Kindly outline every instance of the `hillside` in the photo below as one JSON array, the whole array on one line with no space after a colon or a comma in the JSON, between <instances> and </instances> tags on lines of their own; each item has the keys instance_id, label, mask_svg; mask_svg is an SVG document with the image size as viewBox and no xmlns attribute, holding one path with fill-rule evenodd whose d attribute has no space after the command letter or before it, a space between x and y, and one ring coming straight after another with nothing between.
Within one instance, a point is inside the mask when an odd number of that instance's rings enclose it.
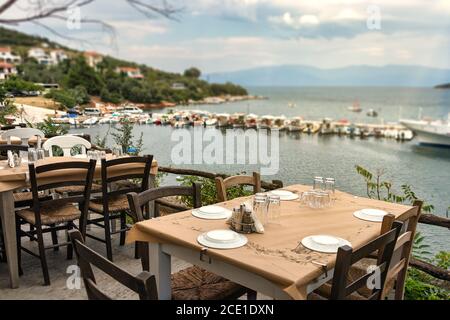
<instances>
[{"instance_id":1,"label":"hillside","mask_svg":"<svg viewBox=\"0 0 450 320\"><path fill-rule=\"evenodd\" d=\"M20 62L16 63L17 75L10 74L26 81L36 83L58 83L62 89L50 93L46 98L52 98L69 108L77 104L83 104L90 101L89 96L99 96L103 102L120 103L126 101L147 104L159 104L163 102L184 103L191 101L200 101L210 96L233 95L247 95L245 88L230 83L222 84L212 84L200 78L201 72L195 68L188 69L182 74L165 72L148 66L95 53L84 52L62 46L45 38L30 35L0 27L0 47L9 47L13 55L20 56ZM41 48L40 53L30 53L30 48ZM54 57L57 52L64 52L64 58Z\"/></svg>"},{"instance_id":2,"label":"hillside","mask_svg":"<svg viewBox=\"0 0 450 320\"><path fill-rule=\"evenodd\" d=\"M436 85L435 88L438 89L450 89L450 83L444 83L446 84Z\"/></svg>"},{"instance_id":3,"label":"hillside","mask_svg":"<svg viewBox=\"0 0 450 320\"><path fill-rule=\"evenodd\" d=\"M401 86L424 87L432 87L437 83L446 83L450 77L450 70L433 68L418 66L400 65L372 66L352 66L340 68L328 69L322 69L308 66L296 65L283 65L281 66L271 66L237 71L233 72L215 73L205 76L205 79L215 82L223 83L229 81L246 86Z\"/></svg>"}]
</instances>

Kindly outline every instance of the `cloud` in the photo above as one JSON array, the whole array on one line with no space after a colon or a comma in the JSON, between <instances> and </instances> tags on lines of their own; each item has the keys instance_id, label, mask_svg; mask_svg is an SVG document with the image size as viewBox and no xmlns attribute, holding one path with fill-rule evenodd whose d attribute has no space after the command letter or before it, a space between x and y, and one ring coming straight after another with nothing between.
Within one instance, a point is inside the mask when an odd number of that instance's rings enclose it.
<instances>
[{"instance_id":1,"label":"cloud","mask_svg":"<svg viewBox=\"0 0 450 320\"><path fill-rule=\"evenodd\" d=\"M314 15L302 15L297 17L291 16L293 15L289 12L285 12L282 16L271 16L268 18L269 22L280 25L295 29L299 29L303 26L314 26L319 24L319 19Z\"/></svg>"}]
</instances>

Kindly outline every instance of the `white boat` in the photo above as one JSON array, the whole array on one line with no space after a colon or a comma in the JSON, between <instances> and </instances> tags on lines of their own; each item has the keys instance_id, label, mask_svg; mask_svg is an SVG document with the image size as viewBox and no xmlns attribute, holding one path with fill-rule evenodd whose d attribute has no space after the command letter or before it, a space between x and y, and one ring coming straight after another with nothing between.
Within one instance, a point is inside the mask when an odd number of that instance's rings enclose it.
<instances>
[{"instance_id":1,"label":"white boat","mask_svg":"<svg viewBox=\"0 0 450 320\"><path fill-rule=\"evenodd\" d=\"M87 107L89 108L85 108L83 113L87 116L100 116L102 113L100 108L99 108Z\"/></svg>"},{"instance_id":2,"label":"white boat","mask_svg":"<svg viewBox=\"0 0 450 320\"><path fill-rule=\"evenodd\" d=\"M303 118L301 117L293 117L289 122L287 129L290 132L302 132L305 126L303 123Z\"/></svg>"},{"instance_id":3,"label":"white boat","mask_svg":"<svg viewBox=\"0 0 450 320\"><path fill-rule=\"evenodd\" d=\"M415 133L419 141L419 143L427 145L445 146L450 147L450 113L447 121L441 120L433 121L401 119L400 123Z\"/></svg>"},{"instance_id":4,"label":"white boat","mask_svg":"<svg viewBox=\"0 0 450 320\"><path fill-rule=\"evenodd\" d=\"M100 120L96 117L93 117L89 118L84 121L83 120L83 125L94 125Z\"/></svg>"},{"instance_id":5,"label":"white boat","mask_svg":"<svg viewBox=\"0 0 450 320\"><path fill-rule=\"evenodd\" d=\"M208 118L205 122L205 125L208 127L215 127L217 124L217 119L213 118L209 119Z\"/></svg>"},{"instance_id":6,"label":"white boat","mask_svg":"<svg viewBox=\"0 0 450 320\"><path fill-rule=\"evenodd\" d=\"M124 107L123 108L121 111L126 114L142 114L143 112L143 110L135 106L131 105L128 105Z\"/></svg>"},{"instance_id":7,"label":"white boat","mask_svg":"<svg viewBox=\"0 0 450 320\"><path fill-rule=\"evenodd\" d=\"M221 113L223 114L217 114L216 117L218 122L217 126L220 127L225 127L229 125L229 123L230 115L225 113Z\"/></svg>"},{"instance_id":8,"label":"white boat","mask_svg":"<svg viewBox=\"0 0 450 320\"><path fill-rule=\"evenodd\" d=\"M362 110L358 101L355 101L352 106L348 107L348 110L354 112L361 112Z\"/></svg>"}]
</instances>

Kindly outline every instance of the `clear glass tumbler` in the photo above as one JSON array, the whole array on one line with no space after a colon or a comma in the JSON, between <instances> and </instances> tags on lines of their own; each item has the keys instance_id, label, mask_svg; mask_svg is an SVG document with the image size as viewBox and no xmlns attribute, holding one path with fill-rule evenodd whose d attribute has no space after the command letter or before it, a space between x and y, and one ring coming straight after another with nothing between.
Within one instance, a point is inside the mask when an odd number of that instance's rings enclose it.
<instances>
[{"instance_id":1,"label":"clear glass tumbler","mask_svg":"<svg viewBox=\"0 0 450 320\"><path fill-rule=\"evenodd\" d=\"M280 219L281 213L281 205L280 196L274 195L270 195L268 198L268 220L271 222L276 222Z\"/></svg>"},{"instance_id":2,"label":"clear glass tumbler","mask_svg":"<svg viewBox=\"0 0 450 320\"><path fill-rule=\"evenodd\" d=\"M323 190L324 188L324 181L323 177L314 177L313 185L313 189L316 190Z\"/></svg>"}]
</instances>

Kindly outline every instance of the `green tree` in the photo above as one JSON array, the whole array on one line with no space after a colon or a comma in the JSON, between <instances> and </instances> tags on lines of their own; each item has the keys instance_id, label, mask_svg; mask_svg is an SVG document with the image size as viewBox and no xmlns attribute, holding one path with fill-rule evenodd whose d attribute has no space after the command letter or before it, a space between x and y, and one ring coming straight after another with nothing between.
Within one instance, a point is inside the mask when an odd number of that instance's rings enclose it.
<instances>
[{"instance_id":1,"label":"green tree","mask_svg":"<svg viewBox=\"0 0 450 320\"><path fill-rule=\"evenodd\" d=\"M190 68L185 70L184 72L184 76L190 78L200 78L201 74L201 72L198 68L192 67Z\"/></svg>"},{"instance_id":2,"label":"green tree","mask_svg":"<svg viewBox=\"0 0 450 320\"><path fill-rule=\"evenodd\" d=\"M83 56L79 56L73 60L71 64L64 82L66 88L74 88L80 85L85 87L88 93L92 95L99 95L101 91L104 86L104 82L100 75L92 68L87 64Z\"/></svg>"}]
</instances>

